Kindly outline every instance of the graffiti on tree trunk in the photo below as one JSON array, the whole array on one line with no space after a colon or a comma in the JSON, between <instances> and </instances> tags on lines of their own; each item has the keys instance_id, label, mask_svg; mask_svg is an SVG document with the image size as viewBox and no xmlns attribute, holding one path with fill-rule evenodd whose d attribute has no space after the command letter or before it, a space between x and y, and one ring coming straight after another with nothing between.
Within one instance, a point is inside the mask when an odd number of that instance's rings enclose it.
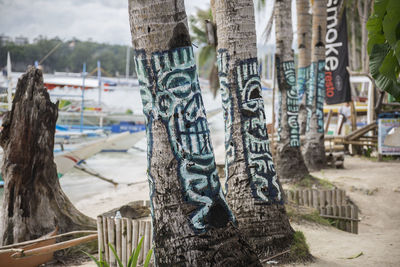
<instances>
[{"instance_id":1,"label":"graffiti on tree trunk","mask_svg":"<svg viewBox=\"0 0 400 267\"><path fill-rule=\"evenodd\" d=\"M312 62L310 68L310 85L306 93L306 106L307 114L306 131L308 132L310 129L310 125L313 112L315 112L317 127L317 132L322 133L324 132L324 118L323 109L325 94L325 60L321 60L317 62Z\"/></svg>"},{"instance_id":2,"label":"graffiti on tree trunk","mask_svg":"<svg viewBox=\"0 0 400 267\"><path fill-rule=\"evenodd\" d=\"M197 233L205 232L210 228L225 227L229 221L235 221L232 213L227 204L220 185L209 135L209 131L199 85L192 47L183 47L167 51L153 53L149 56L143 51L136 51L135 61L137 73L141 88L141 94L143 106L143 111L146 117L146 126L148 142L148 159L150 163L153 139L158 137L152 135L153 121L157 120L162 122L167 130L170 145L175 158L178 163L177 171L182 188L183 201L195 207L189 214L192 229ZM154 177L151 176L149 171L151 201L154 193Z\"/></svg>"},{"instance_id":3,"label":"graffiti on tree trunk","mask_svg":"<svg viewBox=\"0 0 400 267\"><path fill-rule=\"evenodd\" d=\"M254 198L265 203L281 202L281 194L271 154L269 148L269 143L264 110L264 103L261 92L261 85L258 71L258 65L256 57L247 60L241 61L234 66L234 76L237 80L237 97L241 118L242 132L245 156L249 177L251 177L250 183Z\"/></svg>"},{"instance_id":4,"label":"graffiti on tree trunk","mask_svg":"<svg viewBox=\"0 0 400 267\"><path fill-rule=\"evenodd\" d=\"M278 85L284 88L280 88L279 93L279 102L280 110L278 118L279 128L278 134L279 136L284 124L281 122L282 118L282 95L281 91L285 90L286 116L289 135L289 145L292 147L296 147L300 146L300 134L298 120L298 113L299 109L298 104L298 97L296 85L296 77L295 70L294 61L288 61L280 63L280 58L276 56L278 81L285 83Z\"/></svg>"},{"instance_id":5,"label":"graffiti on tree trunk","mask_svg":"<svg viewBox=\"0 0 400 267\"><path fill-rule=\"evenodd\" d=\"M256 58L236 62L236 64L230 65L230 57L226 49L220 49L218 52L218 64L223 106L225 115L225 146L227 155L226 166L227 179L229 179L228 171L230 165L235 161L235 142L232 136L232 125L234 117L234 102L237 98L237 105L240 111L241 131L246 168L253 197L260 203L267 204L282 202L281 194L271 154L269 148L269 143L265 119L264 104L261 92L261 85L258 70L258 64ZM233 68L234 84L230 84L228 80L228 71ZM232 95L232 91L236 86L236 99L234 100Z\"/></svg>"},{"instance_id":6,"label":"graffiti on tree trunk","mask_svg":"<svg viewBox=\"0 0 400 267\"><path fill-rule=\"evenodd\" d=\"M310 66L306 66L308 67L303 67L298 69L297 78L297 85L298 99L300 104L306 91L309 86L310 78Z\"/></svg>"},{"instance_id":7,"label":"graffiti on tree trunk","mask_svg":"<svg viewBox=\"0 0 400 267\"><path fill-rule=\"evenodd\" d=\"M320 134L324 132L324 115L323 111L325 96L325 60L319 60L318 63L317 85L316 98L316 105L317 125L318 126L317 130Z\"/></svg>"},{"instance_id":8,"label":"graffiti on tree trunk","mask_svg":"<svg viewBox=\"0 0 400 267\"><path fill-rule=\"evenodd\" d=\"M228 52L221 48L218 52L217 65L218 63L218 74L220 83L220 87L222 103L223 110L224 114L225 138L225 153L226 151L225 160L225 176L228 180L229 176L228 174L229 166L234 162L235 158L235 145L232 138L233 111L233 106L231 102L230 87L228 79L229 62L230 58ZM226 181L226 190L228 187L228 181Z\"/></svg>"}]
</instances>

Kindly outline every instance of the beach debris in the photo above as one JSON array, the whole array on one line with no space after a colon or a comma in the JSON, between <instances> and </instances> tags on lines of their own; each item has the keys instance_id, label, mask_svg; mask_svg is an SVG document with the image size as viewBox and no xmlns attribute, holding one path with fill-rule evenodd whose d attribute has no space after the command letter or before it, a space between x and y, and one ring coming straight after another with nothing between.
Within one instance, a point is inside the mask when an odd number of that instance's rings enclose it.
<instances>
[{"instance_id":1,"label":"beach debris","mask_svg":"<svg viewBox=\"0 0 400 267\"><path fill-rule=\"evenodd\" d=\"M43 83L43 75L41 70L29 67L26 73L19 78L12 104L12 110L3 116L2 124L3 128L0 135L0 144L4 150L3 159L2 177L4 181L3 207L8 207L1 219L2 230L0 234L0 243L4 245L12 244L18 241L31 240L48 233L58 227L61 234L73 230L96 229L96 221L83 214L75 208L63 191L58 180L56 163L54 165L54 139L58 110L57 104L52 103L49 95Z\"/></svg>"},{"instance_id":2,"label":"beach debris","mask_svg":"<svg viewBox=\"0 0 400 267\"><path fill-rule=\"evenodd\" d=\"M347 259L354 259L359 257L365 254L362 253L364 252L361 252L353 256L346 258Z\"/></svg>"}]
</instances>

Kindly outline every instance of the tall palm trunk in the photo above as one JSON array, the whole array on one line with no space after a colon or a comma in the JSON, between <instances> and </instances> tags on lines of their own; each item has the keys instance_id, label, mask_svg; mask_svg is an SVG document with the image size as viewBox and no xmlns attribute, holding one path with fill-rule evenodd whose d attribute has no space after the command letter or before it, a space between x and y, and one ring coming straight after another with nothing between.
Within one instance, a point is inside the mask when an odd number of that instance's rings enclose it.
<instances>
[{"instance_id":1,"label":"tall palm trunk","mask_svg":"<svg viewBox=\"0 0 400 267\"><path fill-rule=\"evenodd\" d=\"M269 148L269 144L257 61L256 38L253 4L253 0L234 0L230 1L216 0L211 2L213 13L217 26L218 44L218 65L224 112L225 126L225 136L227 192L226 197L239 223L239 228L256 250L260 258L264 258L287 249L291 244L293 233L283 203L282 191L277 177Z\"/></svg>"},{"instance_id":2,"label":"tall palm trunk","mask_svg":"<svg viewBox=\"0 0 400 267\"><path fill-rule=\"evenodd\" d=\"M291 0L277 0L275 3L275 21L276 43L276 64L279 92L279 98L280 112L278 118L279 127L278 132L278 136L277 151L275 159L277 173L280 179L289 179L291 180L304 178L308 173L307 169L302 156L300 148L300 134L298 122L298 95L296 85L296 76L294 62L294 54L292 49L293 33L292 28L291 5Z\"/></svg>"},{"instance_id":3,"label":"tall palm trunk","mask_svg":"<svg viewBox=\"0 0 400 267\"><path fill-rule=\"evenodd\" d=\"M241 238L235 225L235 219L225 200L220 184L215 165L213 150L211 146L208 126L203 105L187 23L183 0L129 0L129 11L133 46L136 50L135 55L136 68L141 88L143 111L146 117L146 126L148 150L148 174L152 212L155 260L157 266L220 266L237 265L260 266L259 261L246 242Z\"/></svg>"},{"instance_id":4,"label":"tall palm trunk","mask_svg":"<svg viewBox=\"0 0 400 267\"><path fill-rule=\"evenodd\" d=\"M300 130L301 136L305 134L307 113L306 108L306 100L305 93L309 85L310 70L311 56L311 43L312 31L311 22L312 20L310 12L310 0L296 0L297 18L297 29L298 51L298 61L297 78L297 82L299 101L299 115L298 119Z\"/></svg>"},{"instance_id":5,"label":"tall palm trunk","mask_svg":"<svg viewBox=\"0 0 400 267\"><path fill-rule=\"evenodd\" d=\"M312 45L311 49L312 53L311 60L312 61L310 71L310 87L306 94L307 119L306 132L306 138L303 150L304 159L309 170L319 170L324 167L326 162L325 158L324 135L324 116L323 109L325 94L325 41L327 18L327 0L314 0L313 9L313 19L312 26L313 30L312 35Z\"/></svg>"}]
</instances>

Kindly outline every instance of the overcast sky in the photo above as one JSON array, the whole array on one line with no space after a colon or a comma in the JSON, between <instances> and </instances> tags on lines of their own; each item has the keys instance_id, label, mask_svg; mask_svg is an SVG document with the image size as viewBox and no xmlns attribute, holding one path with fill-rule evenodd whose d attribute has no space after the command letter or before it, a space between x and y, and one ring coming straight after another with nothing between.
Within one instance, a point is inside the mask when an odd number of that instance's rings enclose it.
<instances>
[{"instance_id":1,"label":"overcast sky","mask_svg":"<svg viewBox=\"0 0 400 267\"><path fill-rule=\"evenodd\" d=\"M128 0L0 0L0 33L11 37L22 36L28 37L30 42L36 37L40 35L50 38L57 36L67 40L75 37L81 40L86 40L90 39L94 41L115 44L127 45L131 43L128 16ZM271 0L267 0L268 6L256 19L257 27L257 34L260 41L260 36L268 18L271 12ZM209 0L185 0L185 4L188 15L193 14L197 8L207 8L209 5Z\"/></svg>"}]
</instances>

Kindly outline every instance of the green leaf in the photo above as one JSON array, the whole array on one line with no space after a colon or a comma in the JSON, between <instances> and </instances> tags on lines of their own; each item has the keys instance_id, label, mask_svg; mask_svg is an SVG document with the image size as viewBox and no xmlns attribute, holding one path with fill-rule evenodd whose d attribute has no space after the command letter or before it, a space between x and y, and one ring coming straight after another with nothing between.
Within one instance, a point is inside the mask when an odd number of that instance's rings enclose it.
<instances>
[{"instance_id":1,"label":"green leaf","mask_svg":"<svg viewBox=\"0 0 400 267\"><path fill-rule=\"evenodd\" d=\"M397 80L400 70L399 62L395 56L395 51L391 50L389 44L385 43L386 44L378 44L374 45L370 54L370 72L372 76L375 80L377 86L382 90L386 91L392 95L396 100L396 101L400 101L400 85Z\"/></svg>"},{"instance_id":2,"label":"green leaf","mask_svg":"<svg viewBox=\"0 0 400 267\"><path fill-rule=\"evenodd\" d=\"M390 0L387 6L386 10L387 12L383 19L382 25L384 34L387 40L391 46L393 48L400 36L400 1L398 0Z\"/></svg>"},{"instance_id":3,"label":"green leaf","mask_svg":"<svg viewBox=\"0 0 400 267\"><path fill-rule=\"evenodd\" d=\"M386 10L389 0L375 0L374 3L374 14L375 14L382 20L386 12ZM396 1L398 0L394 0Z\"/></svg>"},{"instance_id":4,"label":"green leaf","mask_svg":"<svg viewBox=\"0 0 400 267\"><path fill-rule=\"evenodd\" d=\"M394 48L395 55L397 59L399 66L400 64L400 40L398 40Z\"/></svg>"},{"instance_id":5,"label":"green leaf","mask_svg":"<svg viewBox=\"0 0 400 267\"><path fill-rule=\"evenodd\" d=\"M120 259L117 254L116 250L115 249L111 243L108 244L118 263L119 267L124 267Z\"/></svg>"},{"instance_id":6,"label":"green leaf","mask_svg":"<svg viewBox=\"0 0 400 267\"><path fill-rule=\"evenodd\" d=\"M137 246L135 250L134 255L132 261L132 267L136 267L137 266L138 256L139 258L139 253L141 249L142 244L144 239L144 237L142 237Z\"/></svg>"},{"instance_id":7,"label":"green leaf","mask_svg":"<svg viewBox=\"0 0 400 267\"><path fill-rule=\"evenodd\" d=\"M398 76L399 68L396 57L393 50L390 50L387 54L382 63L379 69L379 72L383 75L393 80L396 80L397 76Z\"/></svg>"},{"instance_id":8,"label":"green leaf","mask_svg":"<svg viewBox=\"0 0 400 267\"><path fill-rule=\"evenodd\" d=\"M371 16L367 22L368 36L368 42L367 46L368 54L370 54L373 46L376 44L383 44L385 41L385 37L383 33L382 26L382 21L378 16L374 15L372 16Z\"/></svg>"},{"instance_id":9,"label":"green leaf","mask_svg":"<svg viewBox=\"0 0 400 267\"><path fill-rule=\"evenodd\" d=\"M90 254L86 252L81 250L81 252L85 254L91 258L96 264L98 267L102 267L101 260L101 258L99 262L95 257Z\"/></svg>"},{"instance_id":10,"label":"green leaf","mask_svg":"<svg viewBox=\"0 0 400 267\"><path fill-rule=\"evenodd\" d=\"M202 67L204 66L207 61L210 57L210 52L212 49L216 49L212 46L205 46L203 47L202 47L200 52L199 55L199 66Z\"/></svg>"},{"instance_id":11,"label":"green leaf","mask_svg":"<svg viewBox=\"0 0 400 267\"><path fill-rule=\"evenodd\" d=\"M148 267L150 262L153 250L151 249L150 249L147 254L144 265L144 267Z\"/></svg>"},{"instance_id":12,"label":"green leaf","mask_svg":"<svg viewBox=\"0 0 400 267\"><path fill-rule=\"evenodd\" d=\"M346 258L347 259L354 259L359 257L365 254L362 253L364 252L360 252L360 253L350 257Z\"/></svg>"},{"instance_id":13,"label":"green leaf","mask_svg":"<svg viewBox=\"0 0 400 267\"><path fill-rule=\"evenodd\" d=\"M370 62L369 64L370 68L370 72L373 78L377 78L380 73L379 74L379 69L384 59L388 53L390 49L388 45L386 44L377 44L373 46L373 47L370 54Z\"/></svg>"}]
</instances>

